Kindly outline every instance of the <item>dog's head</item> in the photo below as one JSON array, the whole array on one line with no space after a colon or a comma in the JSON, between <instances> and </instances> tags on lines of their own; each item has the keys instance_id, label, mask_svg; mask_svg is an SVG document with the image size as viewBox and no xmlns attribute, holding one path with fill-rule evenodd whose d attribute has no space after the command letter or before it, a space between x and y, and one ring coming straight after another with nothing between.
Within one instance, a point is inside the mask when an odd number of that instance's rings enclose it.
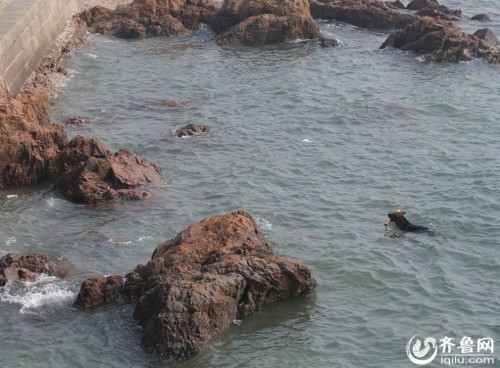
<instances>
[{"instance_id":1,"label":"dog's head","mask_svg":"<svg viewBox=\"0 0 500 368\"><path fill-rule=\"evenodd\" d=\"M406 213L405 211L399 209L393 213L389 213L388 216L388 218L384 225L387 226L391 225L394 221L394 223L398 223L398 220L402 219Z\"/></svg>"}]
</instances>

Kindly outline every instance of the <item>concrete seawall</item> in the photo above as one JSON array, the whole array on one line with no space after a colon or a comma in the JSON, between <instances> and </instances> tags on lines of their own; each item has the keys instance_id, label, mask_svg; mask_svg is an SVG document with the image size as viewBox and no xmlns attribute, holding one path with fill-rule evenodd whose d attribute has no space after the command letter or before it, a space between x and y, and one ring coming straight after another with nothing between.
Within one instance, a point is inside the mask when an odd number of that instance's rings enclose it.
<instances>
[{"instance_id":1,"label":"concrete seawall","mask_svg":"<svg viewBox=\"0 0 500 368\"><path fill-rule=\"evenodd\" d=\"M42 59L52 47L56 39L63 31L67 21L78 9L78 0L0 0L0 91L7 89L12 93L17 93L33 72Z\"/></svg>"}]
</instances>

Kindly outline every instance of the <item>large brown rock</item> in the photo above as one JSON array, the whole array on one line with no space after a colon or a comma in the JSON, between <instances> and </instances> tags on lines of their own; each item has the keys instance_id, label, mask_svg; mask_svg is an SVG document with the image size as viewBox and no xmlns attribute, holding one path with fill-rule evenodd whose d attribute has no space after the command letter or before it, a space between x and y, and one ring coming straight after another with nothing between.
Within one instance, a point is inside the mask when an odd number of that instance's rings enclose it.
<instances>
[{"instance_id":1,"label":"large brown rock","mask_svg":"<svg viewBox=\"0 0 500 368\"><path fill-rule=\"evenodd\" d=\"M53 265L49 263L49 258L46 254L33 253L24 255L8 254L0 258L0 286L5 286L8 281L34 281L39 274L43 273L48 275L57 276L63 275L63 272L59 270Z\"/></svg>"},{"instance_id":2,"label":"large brown rock","mask_svg":"<svg viewBox=\"0 0 500 368\"><path fill-rule=\"evenodd\" d=\"M308 269L300 262L273 254L272 246L264 238L254 220L246 212L238 211L224 215L210 217L183 230L175 238L158 246L147 265L140 265L127 276L123 287L125 296L136 303L134 316L144 328L142 343L145 349L173 359L185 359L195 354L216 335L231 325L235 319L245 318L267 303L305 294L315 288L316 284ZM109 281L90 281L98 286L90 288L102 296L102 286ZM99 302L78 303L81 306L96 306L106 301L99 296L91 299ZM78 296L78 300L86 298Z\"/></svg>"},{"instance_id":3,"label":"large brown rock","mask_svg":"<svg viewBox=\"0 0 500 368\"><path fill-rule=\"evenodd\" d=\"M489 46L493 47L497 47L499 46L499 42L492 30L488 28L484 28L476 31L473 35L481 39Z\"/></svg>"},{"instance_id":4,"label":"large brown rock","mask_svg":"<svg viewBox=\"0 0 500 368\"><path fill-rule=\"evenodd\" d=\"M162 184L164 180L160 167L154 163L139 158L131 152L126 150L120 150L114 155L97 140L76 136L63 150L60 155L60 164L62 168L62 176L57 185L66 197L75 202L89 204L97 204L117 199L144 199L149 198L150 193L135 188L147 184Z\"/></svg>"},{"instance_id":5,"label":"large brown rock","mask_svg":"<svg viewBox=\"0 0 500 368\"><path fill-rule=\"evenodd\" d=\"M374 29L401 28L415 21L416 17L412 15L403 13L393 5L377 0L311 0L310 3L311 14L316 18L335 20L348 23L360 27Z\"/></svg>"},{"instance_id":6,"label":"large brown rock","mask_svg":"<svg viewBox=\"0 0 500 368\"><path fill-rule=\"evenodd\" d=\"M178 137L186 137L191 136L202 133L209 132L209 128L207 126L195 124L189 124L177 130L176 129L175 135Z\"/></svg>"},{"instance_id":7,"label":"large brown rock","mask_svg":"<svg viewBox=\"0 0 500 368\"><path fill-rule=\"evenodd\" d=\"M0 190L15 187L32 185L49 181L56 175L58 170L57 159L59 150L63 147L67 140L63 127L50 122L50 114L47 94L37 91L30 93L22 93L15 96L8 95L0 97Z\"/></svg>"},{"instance_id":8,"label":"large brown rock","mask_svg":"<svg viewBox=\"0 0 500 368\"><path fill-rule=\"evenodd\" d=\"M220 44L230 44L256 46L284 43L300 39L318 39L324 44L335 45L336 41L326 39L321 33L317 25L312 18L307 0L224 0L223 5L214 20L210 24L218 36L216 41Z\"/></svg>"},{"instance_id":9,"label":"large brown rock","mask_svg":"<svg viewBox=\"0 0 500 368\"><path fill-rule=\"evenodd\" d=\"M473 58L481 58L490 63L500 63L500 49L497 47L492 47L484 40L476 36L467 34L461 31L450 22L428 17L424 17L403 29L392 32L381 48L392 47L407 51L411 51L421 56L425 61L448 62L455 62L471 60Z\"/></svg>"},{"instance_id":10,"label":"large brown rock","mask_svg":"<svg viewBox=\"0 0 500 368\"><path fill-rule=\"evenodd\" d=\"M114 11L101 6L97 6L81 13L81 17L85 22L90 32L116 36L123 38L144 38L150 36L172 36L185 34L192 30L198 29L201 23L209 23L215 15L217 10L217 5L210 0L135 0L130 4L120 5Z\"/></svg>"}]
</instances>

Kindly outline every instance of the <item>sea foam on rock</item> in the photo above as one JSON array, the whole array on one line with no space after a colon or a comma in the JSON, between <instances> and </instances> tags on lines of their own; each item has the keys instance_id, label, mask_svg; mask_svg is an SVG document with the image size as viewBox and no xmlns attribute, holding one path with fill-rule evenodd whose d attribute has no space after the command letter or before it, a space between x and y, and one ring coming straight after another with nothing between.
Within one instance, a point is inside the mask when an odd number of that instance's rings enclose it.
<instances>
[{"instance_id":1,"label":"sea foam on rock","mask_svg":"<svg viewBox=\"0 0 500 368\"><path fill-rule=\"evenodd\" d=\"M307 267L295 260L274 255L271 245L265 240L253 218L242 210L231 213L207 218L186 228L173 239L158 246L147 264L137 266L134 271L127 275L122 286L119 277L115 276L87 280L83 283L75 305L83 309L95 308L109 301L114 301L121 295L136 304L134 315L143 328L142 342L145 349L172 359L185 359L191 357L219 333L230 326L235 319L241 319L248 316L267 303L305 294L315 288L316 283Z\"/></svg>"},{"instance_id":2,"label":"sea foam on rock","mask_svg":"<svg viewBox=\"0 0 500 368\"><path fill-rule=\"evenodd\" d=\"M0 258L0 286L5 286L10 281L34 281L41 273L51 276L57 276L61 277L65 275L64 271L60 270L55 266L49 262L49 258L47 255L39 253L30 253L25 255L8 254Z\"/></svg>"}]
</instances>

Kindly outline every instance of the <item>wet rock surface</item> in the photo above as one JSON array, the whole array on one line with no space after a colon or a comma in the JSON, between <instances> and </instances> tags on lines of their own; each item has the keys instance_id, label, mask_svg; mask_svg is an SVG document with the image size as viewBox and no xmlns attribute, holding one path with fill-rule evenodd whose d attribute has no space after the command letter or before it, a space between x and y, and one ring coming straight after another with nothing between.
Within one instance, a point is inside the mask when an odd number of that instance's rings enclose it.
<instances>
[{"instance_id":1,"label":"wet rock surface","mask_svg":"<svg viewBox=\"0 0 500 368\"><path fill-rule=\"evenodd\" d=\"M377 0L310 0L311 15L315 18L334 20L348 23L359 27L376 29L399 28L403 27L411 23L417 19L414 15L402 13L396 6Z\"/></svg>"},{"instance_id":2,"label":"wet rock surface","mask_svg":"<svg viewBox=\"0 0 500 368\"><path fill-rule=\"evenodd\" d=\"M146 199L150 196L149 192L135 189L139 186L147 184L160 184L164 182L162 171L158 165L139 158L131 152L126 150L121 150L113 154L97 140L77 136L64 148L60 155L60 161L62 177L57 186L67 198L75 202L89 204L97 204L118 199Z\"/></svg>"},{"instance_id":3,"label":"wet rock surface","mask_svg":"<svg viewBox=\"0 0 500 368\"><path fill-rule=\"evenodd\" d=\"M242 210L224 215L210 217L183 230L173 239L158 246L147 265L138 265L133 272L127 275L123 287L123 294L127 299L136 303L134 315L144 329L142 342L145 349L172 359L185 359L195 354L209 341L232 324L233 320L247 317L267 303L305 294L315 288L316 284L309 271L302 263L291 259L274 255L271 245L264 238L252 217ZM84 309L88 306L94 308L109 299L113 299L120 280L113 281L111 288L112 292L108 293L103 285L110 285L109 279L100 278L85 281L76 303Z\"/></svg>"},{"instance_id":4,"label":"wet rock surface","mask_svg":"<svg viewBox=\"0 0 500 368\"><path fill-rule=\"evenodd\" d=\"M491 21L490 17L486 14L478 14L471 17L471 20L475 20L481 22L489 22Z\"/></svg>"},{"instance_id":5,"label":"wet rock surface","mask_svg":"<svg viewBox=\"0 0 500 368\"><path fill-rule=\"evenodd\" d=\"M214 20L210 24L216 33L218 33L217 40L218 44L227 44L257 46L290 42L299 39L303 40L314 39L320 40L326 46L334 46L337 42L333 40L327 40L321 33L317 25L312 18L307 0L257 0L253 1L237 0L225 0Z\"/></svg>"},{"instance_id":6,"label":"wet rock surface","mask_svg":"<svg viewBox=\"0 0 500 368\"><path fill-rule=\"evenodd\" d=\"M101 6L97 6L85 11L80 14L81 19L86 23L90 32L114 36L122 38L143 38L153 36L173 36L185 34L192 30L198 29L201 23L209 23L215 16L218 6L210 0L135 0L131 4L119 5L114 11Z\"/></svg>"},{"instance_id":7,"label":"wet rock surface","mask_svg":"<svg viewBox=\"0 0 500 368\"><path fill-rule=\"evenodd\" d=\"M493 47L498 47L499 45L499 41L493 32L493 31L487 28L486 28L476 31L473 35L484 41L488 46Z\"/></svg>"},{"instance_id":8,"label":"wet rock surface","mask_svg":"<svg viewBox=\"0 0 500 368\"><path fill-rule=\"evenodd\" d=\"M411 51L421 56L425 61L446 62L455 62L466 61L476 58L480 58L490 63L498 64L500 61L500 49L487 44L492 42L490 36L484 35L488 42L474 35L465 34L450 22L428 17L424 17L408 26L403 29L394 31L380 48L392 47L407 51Z\"/></svg>"},{"instance_id":9,"label":"wet rock surface","mask_svg":"<svg viewBox=\"0 0 500 368\"><path fill-rule=\"evenodd\" d=\"M208 132L210 131L208 127L203 125L191 124L188 125L177 130L176 129L175 135L178 137L186 137L202 133Z\"/></svg>"},{"instance_id":10,"label":"wet rock surface","mask_svg":"<svg viewBox=\"0 0 500 368\"><path fill-rule=\"evenodd\" d=\"M85 280L82 285L80 291L74 304L76 307L87 310L96 308L105 304L113 302L117 300L123 291L123 276L113 275L115 276L107 276L92 278Z\"/></svg>"},{"instance_id":11,"label":"wet rock surface","mask_svg":"<svg viewBox=\"0 0 500 368\"><path fill-rule=\"evenodd\" d=\"M58 155L60 148L68 141L62 125L51 124L47 93L36 91L31 93L21 93L16 96L6 96L0 97L0 190L8 188L33 185L50 181L58 174Z\"/></svg>"},{"instance_id":12,"label":"wet rock surface","mask_svg":"<svg viewBox=\"0 0 500 368\"><path fill-rule=\"evenodd\" d=\"M19 281L23 282L30 281L34 281L37 277L39 275L43 273L48 275L61 277L65 273L63 271L59 270L53 265L49 264L49 258L47 255L38 253L31 253L24 255L8 254L0 258L0 286L5 286L10 281Z\"/></svg>"},{"instance_id":13,"label":"wet rock surface","mask_svg":"<svg viewBox=\"0 0 500 368\"><path fill-rule=\"evenodd\" d=\"M440 4L435 0L413 0L407 5L407 9L417 11L417 15L424 17L425 16L429 16L445 20L458 20L462 15L461 10L457 9L452 9Z\"/></svg>"}]
</instances>

